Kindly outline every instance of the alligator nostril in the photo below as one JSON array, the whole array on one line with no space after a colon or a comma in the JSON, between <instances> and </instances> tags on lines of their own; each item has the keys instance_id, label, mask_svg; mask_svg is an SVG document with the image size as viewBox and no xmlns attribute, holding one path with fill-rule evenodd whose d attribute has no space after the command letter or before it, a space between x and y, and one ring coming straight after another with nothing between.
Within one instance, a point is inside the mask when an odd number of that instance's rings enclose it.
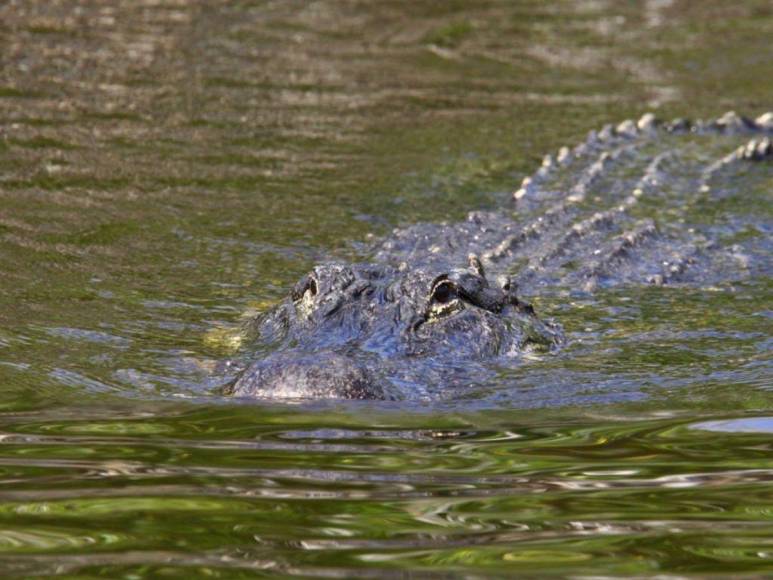
<instances>
[{"instance_id":1,"label":"alligator nostril","mask_svg":"<svg viewBox=\"0 0 773 580\"><path fill-rule=\"evenodd\" d=\"M411 332L416 332L422 324L426 322L426 315L415 315L411 320L408 327Z\"/></svg>"},{"instance_id":2,"label":"alligator nostril","mask_svg":"<svg viewBox=\"0 0 773 580\"><path fill-rule=\"evenodd\" d=\"M324 308L321 311L323 317L328 317L338 312L342 305L344 301L343 297L338 297L330 302L326 304Z\"/></svg>"}]
</instances>

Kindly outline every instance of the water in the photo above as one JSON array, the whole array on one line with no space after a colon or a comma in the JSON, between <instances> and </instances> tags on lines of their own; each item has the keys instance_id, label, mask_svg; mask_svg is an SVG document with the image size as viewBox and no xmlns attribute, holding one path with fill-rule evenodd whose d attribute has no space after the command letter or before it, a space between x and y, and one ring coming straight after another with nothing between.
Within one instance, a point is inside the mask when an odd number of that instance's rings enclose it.
<instances>
[{"instance_id":1,"label":"water","mask_svg":"<svg viewBox=\"0 0 773 580\"><path fill-rule=\"evenodd\" d=\"M0 4L0 557L3 575L96 577L306 575L321 576L572 574L580 575L761 574L773 572L773 480L769 278L716 289L624 289L598 294L592 303L536 302L563 323L573 341L561 354L501 377L509 387L442 404L234 404L218 396L212 366L234 351L232 330L247 313L269 308L312 263L323 257L360 258L363 239L418 220L459 219L468 209L495 208L546 153L577 141L590 129L653 109L661 116L715 117L731 108L753 116L772 108L773 13L768 2L516 2L333 2L19 1Z\"/></svg>"}]
</instances>

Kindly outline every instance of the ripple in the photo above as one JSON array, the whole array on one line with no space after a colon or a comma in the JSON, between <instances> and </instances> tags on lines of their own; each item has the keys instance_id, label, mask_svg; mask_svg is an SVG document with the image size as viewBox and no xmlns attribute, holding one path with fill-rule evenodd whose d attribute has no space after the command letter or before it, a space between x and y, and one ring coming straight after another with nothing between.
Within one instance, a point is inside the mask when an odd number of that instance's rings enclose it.
<instances>
[{"instance_id":1,"label":"ripple","mask_svg":"<svg viewBox=\"0 0 773 580\"><path fill-rule=\"evenodd\" d=\"M520 551L508 552L502 556L503 560L514 562L542 562L556 564L575 562L592 559L593 555L584 553L553 550L518 550Z\"/></svg>"},{"instance_id":2,"label":"ripple","mask_svg":"<svg viewBox=\"0 0 773 580\"><path fill-rule=\"evenodd\" d=\"M39 550L53 550L81 548L88 546L115 544L126 540L128 536L117 534L96 534L90 535L78 533L68 533L64 531L45 529L37 529L27 525L23 530L5 529L0 529L0 552L13 552Z\"/></svg>"},{"instance_id":3,"label":"ripple","mask_svg":"<svg viewBox=\"0 0 773 580\"><path fill-rule=\"evenodd\" d=\"M70 340L76 340L114 346L124 348L128 348L133 342L129 339L111 334L106 332L87 329L72 328L66 327L52 327L42 329L52 336L59 337Z\"/></svg>"},{"instance_id":4,"label":"ripple","mask_svg":"<svg viewBox=\"0 0 773 580\"><path fill-rule=\"evenodd\" d=\"M720 432L733 433L773 433L773 417L751 417L747 418L710 421L696 423L690 426L691 429Z\"/></svg>"}]
</instances>

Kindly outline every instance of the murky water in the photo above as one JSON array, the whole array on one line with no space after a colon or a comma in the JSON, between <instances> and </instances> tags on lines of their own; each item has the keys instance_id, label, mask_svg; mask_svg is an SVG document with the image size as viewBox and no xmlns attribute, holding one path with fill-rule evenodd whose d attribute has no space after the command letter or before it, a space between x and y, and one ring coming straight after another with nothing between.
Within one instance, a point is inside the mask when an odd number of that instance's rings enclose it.
<instances>
[{"instance_id":1,"label":"murky water","mask_svg":"<svg viewBox=\"0 0 773 580\"><path fill-rule=\"evenodd\" d=\"M712 117L731 109L754 115L773 108L773 12L768 2L377 2L11 1L0 4L0 562L4 575L239 577L268 573L322 576L569 574L585 575L773 573L773 393L771 389L771 280L762 278L722 289L623 289L597 295L593 304L542 303L577 339L559 356L524 367L501 379L510 388L444 404L233 404L216 395L212 365L230 354L229 332L246 312L265 309L321 257L362 258L360 240L418 220L457 219L470 209L494 208L547 153L604 124L654 109L662 116Z\"/></svg>"}]
</instances>

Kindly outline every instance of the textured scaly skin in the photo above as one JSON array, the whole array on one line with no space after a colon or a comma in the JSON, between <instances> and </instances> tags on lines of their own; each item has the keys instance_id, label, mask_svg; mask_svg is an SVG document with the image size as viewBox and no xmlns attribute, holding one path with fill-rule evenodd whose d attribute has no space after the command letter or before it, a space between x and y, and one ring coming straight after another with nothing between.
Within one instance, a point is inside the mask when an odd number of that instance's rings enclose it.
<instances>
[{"instance_id":1,"label":"textured scaly skin","mask_svg":"<svg viewBox=\"0 0 773 580\"><path fill-rule=\"evenodd\" d=\"M248 324L261 357L245 366L226 391L234 396L276 398L421 399L463 395L471 386L482 384L500 367L518 365L525 354L552 350L564 340L559 324L541 319L520 296L569 295L629 284L714 286L771 273L770 222L752 208L770 203L773 113L752 120L729 113L714 121L661 123L651 115L592 132L582 143L545 157L541 167L513 194L514 206L498 212L472 212L462 223L420 224L396 230L375 249L372 264L321 264L303 278L280 306ZM749 199L748 213L722 211L725 200ZM743 236L744 245L731 242L740 232L764 232L757 236Z\"/></svg>"}]
</instances>

